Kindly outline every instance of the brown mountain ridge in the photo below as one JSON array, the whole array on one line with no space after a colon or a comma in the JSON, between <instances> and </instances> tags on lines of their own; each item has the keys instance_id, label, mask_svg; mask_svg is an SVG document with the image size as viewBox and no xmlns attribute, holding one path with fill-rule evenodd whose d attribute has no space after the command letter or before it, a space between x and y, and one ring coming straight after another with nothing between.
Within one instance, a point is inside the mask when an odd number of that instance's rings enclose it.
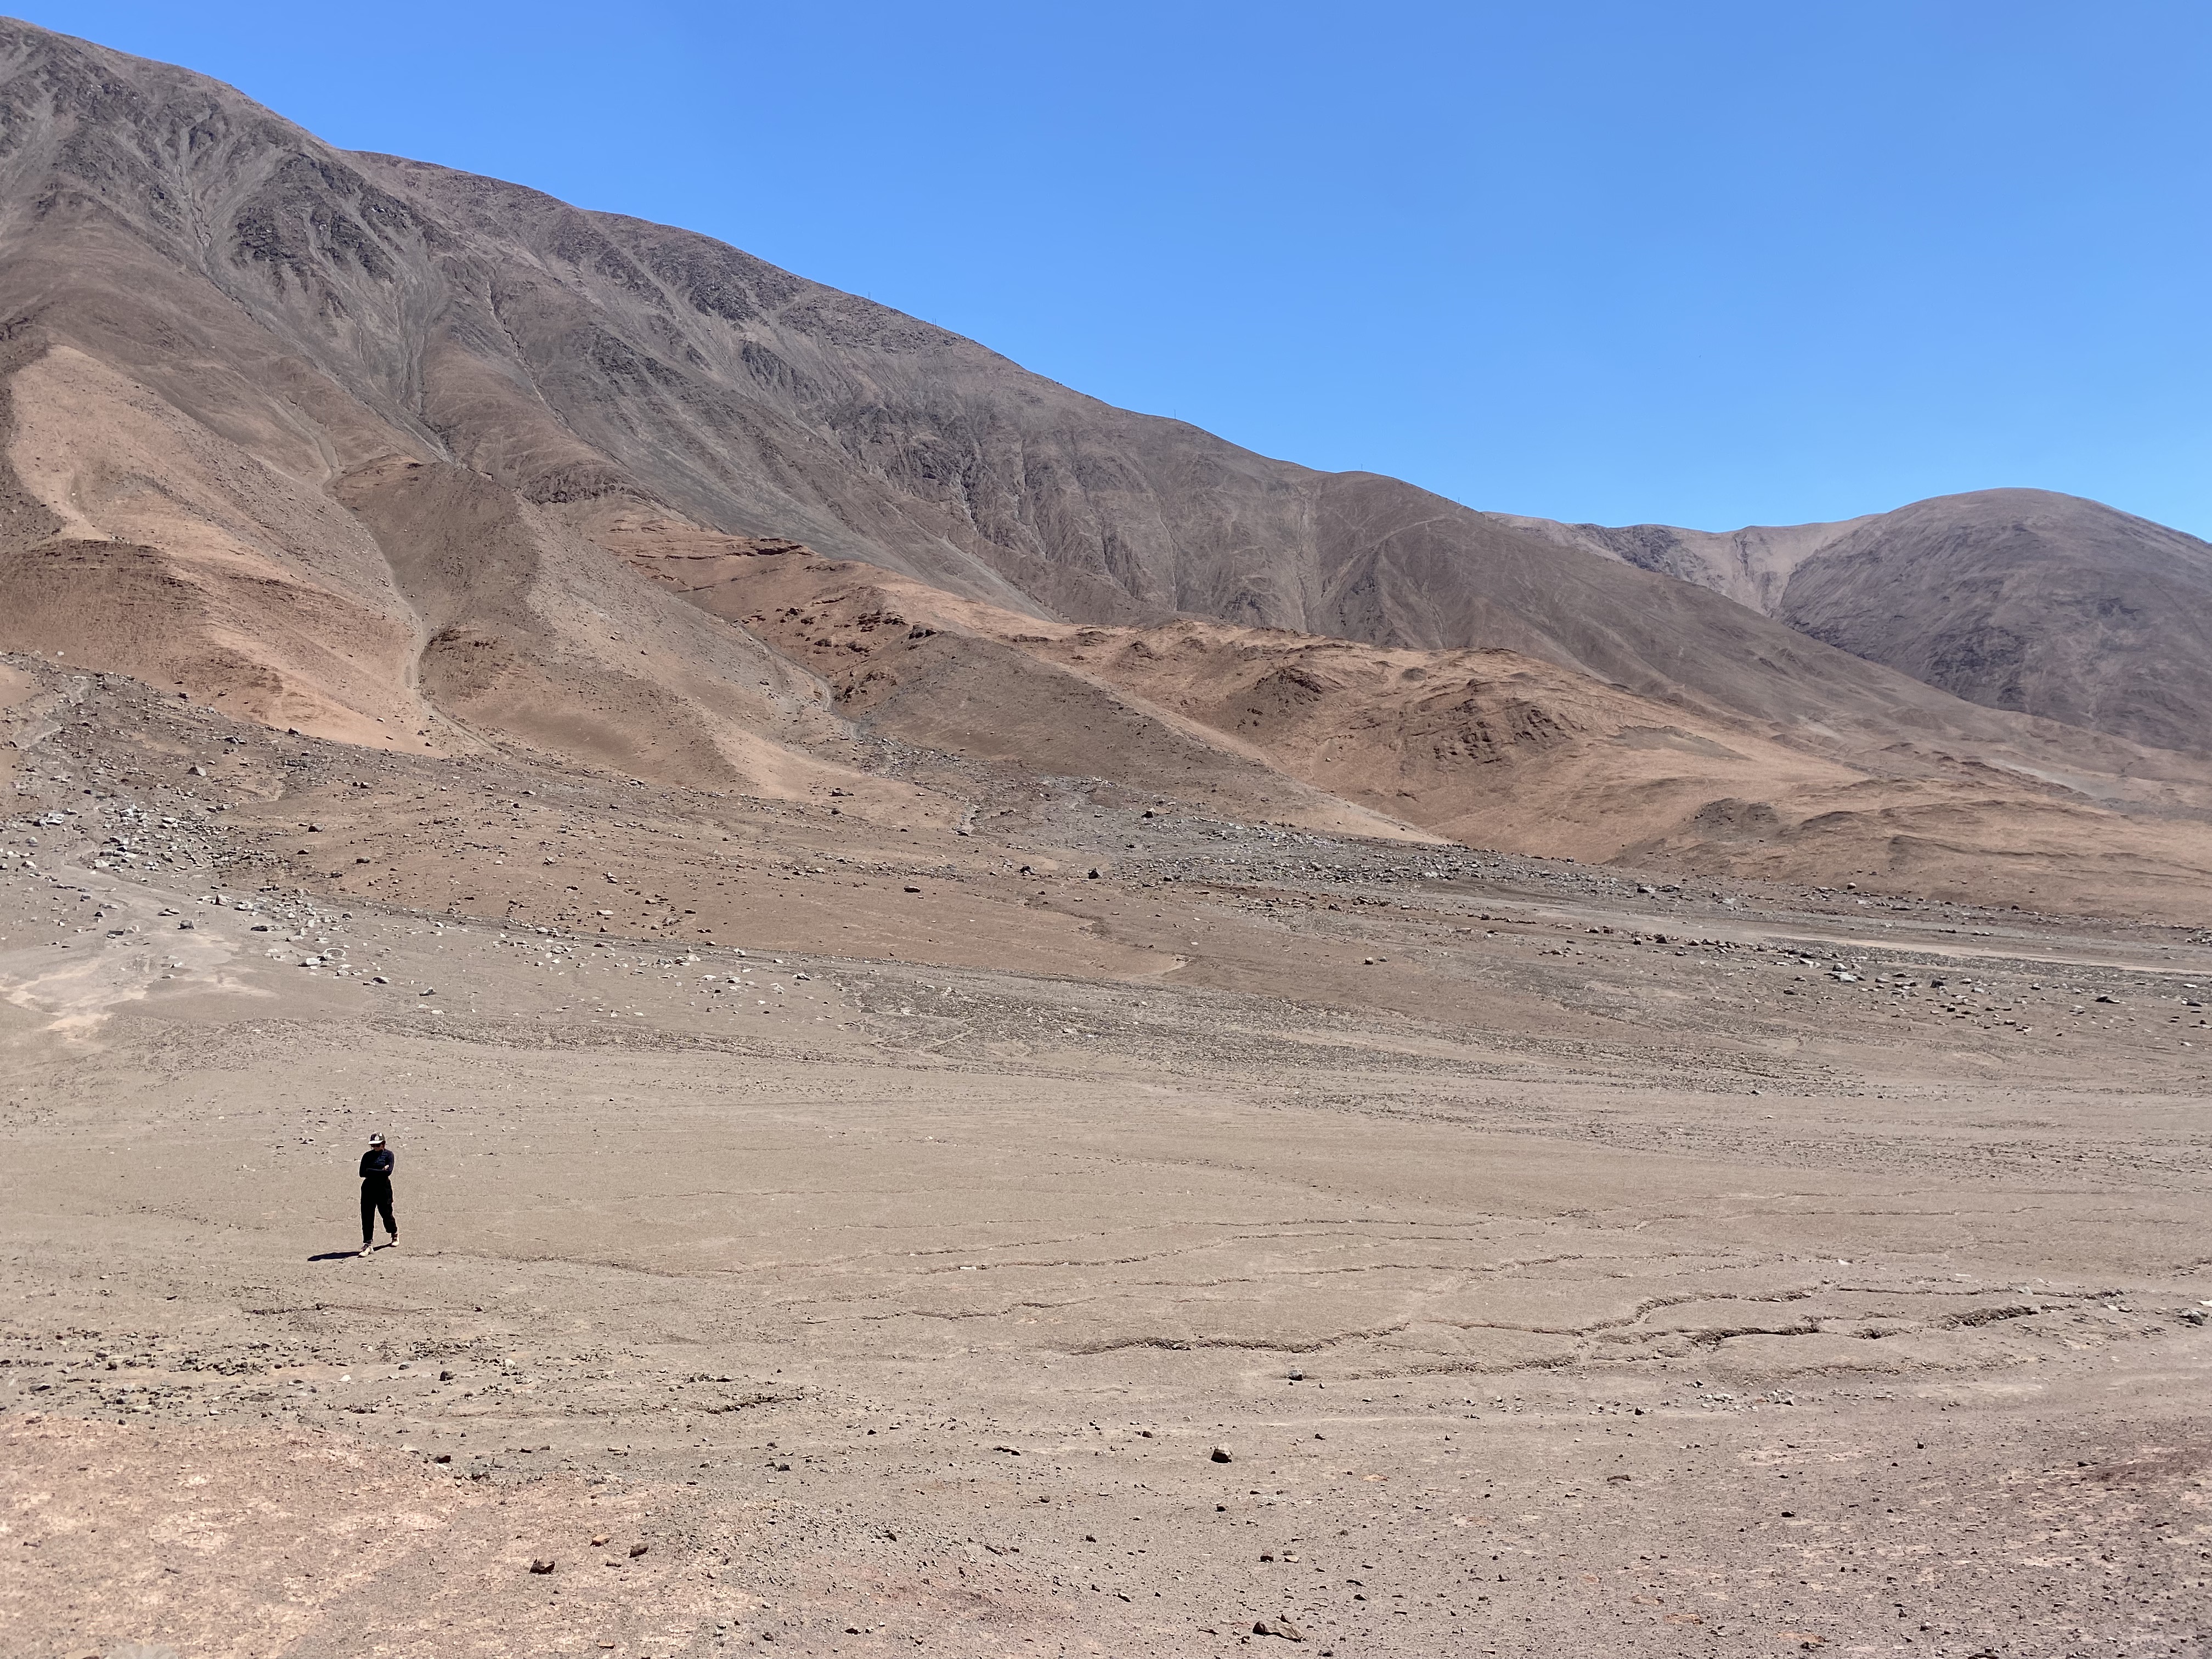
<instances>
[{"instance_id":1,"label":"brown mountain ridge","mask_svg":"<svg viewBox=\"0 0 2212 1659\"><path fill-rule=\"evenodd\" d=\"M2200 869L2212 772L2190 738L2203 704L2185 626L2112 633L2110 651L2052 650L2031 596L1894 599L1962 559L1952 509L1784 535L1761 556L1788 574L1765 615L1678 555L1625 556L1617 533L1486 515L1376 474L1321 474L1060 388L975 343L699 237L409 160L339 152L206 78L13 22L0 27L0 240L3 647L131 674L269 724L416 752L512 751L775 798L837 787L911 802L916 785L881 776L872 740L985 758L1002 774L1109 778L1342 831L1827 872L1942 866L1969 880L2031 823L2040 863L2091 840L2155 892ZM857 603L910 613L969 608L866 680L778 618L832 613L848 645L866 630L822 583L882 590ZM2024 639L2012 681L1966 672L1955 639L1980 627ZM2141 526L2176 581L2202 544Z\"/></svg>"}]
</instances>

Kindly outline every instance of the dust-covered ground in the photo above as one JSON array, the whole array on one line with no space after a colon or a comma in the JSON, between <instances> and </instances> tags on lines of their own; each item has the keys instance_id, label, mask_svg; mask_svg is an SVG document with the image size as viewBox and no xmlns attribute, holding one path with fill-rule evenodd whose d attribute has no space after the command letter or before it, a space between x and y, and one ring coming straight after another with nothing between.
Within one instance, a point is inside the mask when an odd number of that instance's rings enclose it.
<instances>
[{"instance_id":1,"label":"dust-covered ground","mask_svg":"<svg viewBox=\"0 0 2212 1659\"><path fill-rule=\"evenodd\" d=\"M79 1656L141 1642L216 1656L1204 1655L1245 1646L1342 1655L2198 1654L2212 1650L2212 1331L2210 939L2142 919L2074 920L1840 889L1748 888L1222 822L1075 782L976 797L979 808L747 801L508 762L410 760L281 737L66 676L18 697L0 872L7 1311L0 1381L0 1652ZM373 1129L396 1150L401 1243L356 1256L355 1163Z\"/></svg>"}]
</instances>

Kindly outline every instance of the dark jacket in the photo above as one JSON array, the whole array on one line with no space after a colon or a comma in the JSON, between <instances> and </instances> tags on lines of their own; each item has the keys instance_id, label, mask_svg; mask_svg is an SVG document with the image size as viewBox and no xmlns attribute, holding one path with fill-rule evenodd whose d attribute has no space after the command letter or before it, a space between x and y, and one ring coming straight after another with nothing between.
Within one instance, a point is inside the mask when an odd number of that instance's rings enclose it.
<instances>
[{"instance_id":1,"label":"dark jacket","mask_svg":"<svg viewBox=\"0 0 2212 1659\"><path fill-rule=\"evenodd\" d=\"M395 1164L394 1155L388 1147L374 1147L364 1153L360 1162L359 1175L365 1181L387 1183Z\"/></svg>"}]
</instances>

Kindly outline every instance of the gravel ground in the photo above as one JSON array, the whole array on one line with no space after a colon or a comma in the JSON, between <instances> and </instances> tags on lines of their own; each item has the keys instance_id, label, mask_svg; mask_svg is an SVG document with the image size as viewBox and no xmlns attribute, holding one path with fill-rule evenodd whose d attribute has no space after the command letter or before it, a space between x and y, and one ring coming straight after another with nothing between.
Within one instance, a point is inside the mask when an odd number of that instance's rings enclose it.
<instances>
[{"instance_id":1,"label":"gravel ground","mask_svg":"<svg viewBox=\"0 0 2212 1659\"><path fill-rule=\"evenodd\" d=\"M242 727L91 678L67 678L15 738L0 868L0 1021L9 1174L0 1401L0 1650L64 1656L151 1642L184 1655L1207 1654L1247 1645L1343 1656L2204 1653L2212 1173L2202 933L1832 890L1752 888L1212 822L1066 781L965 823L648 790L579 774L380 757ZM370 1129L392 1136L404 1243L355 1256L354 1163Z\"/></svg>"}]
</instances>

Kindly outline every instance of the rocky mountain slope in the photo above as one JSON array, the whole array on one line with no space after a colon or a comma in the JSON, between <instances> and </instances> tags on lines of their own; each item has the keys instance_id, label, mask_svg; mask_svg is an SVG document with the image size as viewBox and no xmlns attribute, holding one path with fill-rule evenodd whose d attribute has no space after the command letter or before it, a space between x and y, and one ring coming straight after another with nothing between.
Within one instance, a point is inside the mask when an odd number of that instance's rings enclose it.
<instances>
[{"instance_id":1,"label":"rocky mountain slope","mask_svg":"<svg viewBox=\"0 0 2212 1659\"><path fill-rule=\"evenodd\" d=\"M1785 589L1777 614L1804 632L1988 707L2021 711L2170 749L2212 750L2212 544L2087 501L2034 490L1996 490L1916 503L1851 530L1798 568Z\"/></svg>"},{"instance_id":2,"label":"rocky mountain slope","mask_svg":"<svg viewBox=\"0 0 2212 1659\"><path fill-rule=\"evenodd\" d=\"M1791 626L1683 575L1640 568L1603 538L1479 514L1384 477L1315 473L1060 388L976 344L687 232L574 209L523 188L392 157L341 154L215 82L16 23L0 25L0 647L132 676L268 725L423 754L508 753L763 797L814 799L833 788L890 812L959 813L960 756L986 749L995 775L1090 775L1355 834L1571 844L1595 857L1644 845L1695 860L1809 820L1830 788L1854 824L1932 789L1970 861L2007 840L1995 819L2041 800L2090 814L2097 834L2132 835L2109 811L2194 815L2212 799L2212 776L2197 759L2106 736L2125 696L1992 709L1876 662L1862 623L1893 576L1877 543L1830 538L1844 580ZM885 683L855 687L750 589L763 574L828 558L975 613ZM1832 556L1778 532L1742 557L1797 585ZM1085 626L1113 630L1110 665L1067 642ZM1903 829L1834 856L1880 866Z\"/></svg>"},{"instance_id":3,"label":"rocky mountain slope","mask_svg":"<svg viewBox=\"0 0 2212 1659\"><path fill-rule=\"evenodd\" d=\"M1998 489L1936 498L1849 521L1713 533L1654 525L1613 527L1506 518L1512 528L1708 587L1824 641L1983 706L2035 714L2160 747L2205 752L2212 735L2212 544L2085 499L2033 489Z\"/></svg>"},{"instance_id":4,"label":"rocky mountain slope","mask_svg":"<svg viewBox=\"0 0 2212 1659\"><path fill-rule=\"evenodd\" d=\"M1038 791L1077 786L1096 799L1382 841L1440 840L1522 853L1784 879L1893 878L1909 890L2190 914L2208 861L2202 786L2135 779L2137 801L2108 803L2020 765L1909 748L1840 760L1777 741L1752 721L1697 716L1511 652L1419 652L1184 617L1152 628L1041 622L854 562L824 562L801 547L714 554L697 541L631 541L634 566L701 608L729 619L820 680L833 709L870 738L896 744L902 777L967 801L979 836L1018 820Z\"/></svg>"},{"instance_id":5,"label":"rocky mountain slope","mask_svg":"<svg viewBox=\"0 0 2212 1659\"><path fill-rule=\"evenodd\" d=\"M1562 522L1526 516L1498 514L1498 521L1518 532L1711 589L1764 615L1773 616L1796 568L1851 532L1878 520L1880 514L1842 521L1781 526L1751 526L1721 533L1650 523L1619 526Z\"/></svg>"}]
</instances>

